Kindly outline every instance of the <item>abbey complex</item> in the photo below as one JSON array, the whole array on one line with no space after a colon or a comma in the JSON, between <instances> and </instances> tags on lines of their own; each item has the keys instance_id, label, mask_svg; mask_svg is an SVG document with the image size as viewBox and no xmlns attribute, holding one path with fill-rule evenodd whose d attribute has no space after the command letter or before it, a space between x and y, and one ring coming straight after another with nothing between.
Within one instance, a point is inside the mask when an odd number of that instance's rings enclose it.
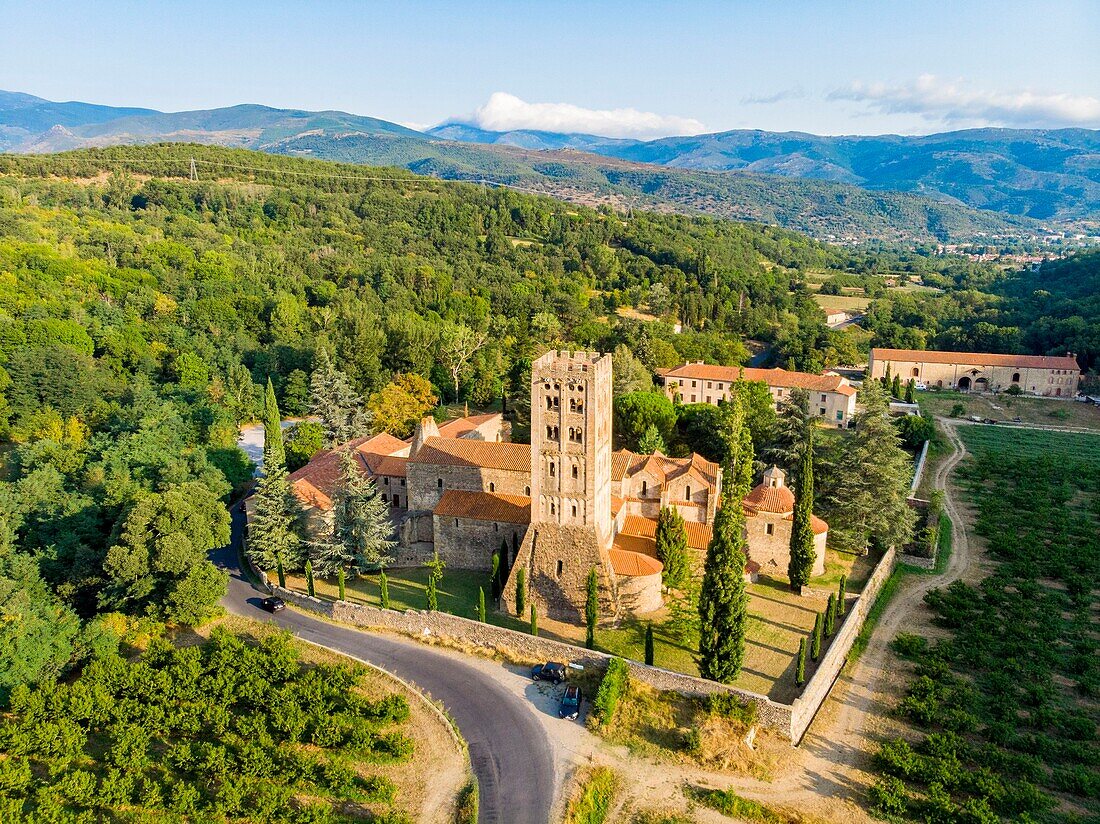
<instances>
[{"instance_id":1,"label":"abbey complex","mask_svg":"<svg viewBox=\"0 0 1100 824\"><path fill-rule=\"evenodd\" d=\"M290 476L291 488L313 517L327 517L339 479L342 451L350 449L390 506L400 539L394 565L418 565L438 554L450 568L490 569L492 554L501 550L510 570L503 597L505 606L514 606L518 570L524 570L529 591L541 614L563 620L578 621L584 608L586 579L593 566L599 571L602 598L610 611L649 612L661 607L661 563L657 558L655 537L658 514L666 506L682 515L694 561L701 567L722 488L722 468L697 454L679 458L612 449L612 357L586 352L549 351L533 363L531 382L531 444L512 443L500 413L470 416L439 425L431 418L424 418L409 441L380 433L319 454ZM745 575L786 573L794 499L781 470L772 467L744 501L750 555ZM828 525L815 517L816 574L823 572Z\"/></svg>"}]
</instances>

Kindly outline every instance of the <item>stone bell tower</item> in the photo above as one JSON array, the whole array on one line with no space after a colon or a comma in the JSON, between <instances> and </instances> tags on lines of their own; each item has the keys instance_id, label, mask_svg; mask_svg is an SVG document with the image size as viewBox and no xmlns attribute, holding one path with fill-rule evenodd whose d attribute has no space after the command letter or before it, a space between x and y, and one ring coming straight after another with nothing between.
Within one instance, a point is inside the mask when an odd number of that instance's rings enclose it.
<instances>
[{"instance_id":1,"label":"stone bell tower","mask_svg":"<svg viewBox=\"0 0 1100 824\"><path fill-rule=\"evenodd\" d=\"M611 356L584 352L571 353L551 351L532 363L531 411L532 471L532 524L551 524L592 528L602 546L610 547L613 536L611 517L611 410L612 389Z\"/></svg>"},{"instance_id":2,"label":"stone bell tower","mask_svg":"<svg viewBox=\"0 0 1100 824\"><path fill-rule=\"evenodd\" d=\"M531 392L531 522L501 599L506 608L515 610L517 571L524 568L531 602L537 603L541 615L574 622L583 615L588 574L594 566L599 573L603 615L613 614L617 605L615 578L609 555L614 536L611 501L612 356L586 352L550 351L532 363Z\"/></svg>"}]
</instances>

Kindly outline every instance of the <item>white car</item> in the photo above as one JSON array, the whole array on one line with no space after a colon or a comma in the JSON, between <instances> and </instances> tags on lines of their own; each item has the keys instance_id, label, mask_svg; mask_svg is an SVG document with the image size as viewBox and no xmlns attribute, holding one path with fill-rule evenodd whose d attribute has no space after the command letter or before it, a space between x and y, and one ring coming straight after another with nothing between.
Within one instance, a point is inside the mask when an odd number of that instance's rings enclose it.
<instances>
[{"instance_id":1,"label":"white car","mask_svg":"<svg viewBox=\"0 0 1100 824\"><path fill-rule=\"evenodd\" d=\"M925 391L929 388L927 385L921 382L915 382L915 389L919 391Z\"/></svg>"}]
</instances>

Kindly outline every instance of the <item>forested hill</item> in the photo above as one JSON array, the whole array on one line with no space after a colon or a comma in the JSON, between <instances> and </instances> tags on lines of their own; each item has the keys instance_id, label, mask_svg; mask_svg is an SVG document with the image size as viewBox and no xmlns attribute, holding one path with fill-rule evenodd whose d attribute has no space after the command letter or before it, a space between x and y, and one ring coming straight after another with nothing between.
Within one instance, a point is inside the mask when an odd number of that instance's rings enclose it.
<instances>
[{"instance_id":1,"label":"forested hill","mask_svg":"<svg viewBox=\"0 0 1100 824\"><path fill-rule=\"evenodd\" d=\"M573 147L585 151L531 151L513 146L470 143L472 131L453 128L440 134L458 139L445 140L386 121L334 111L315 112L250 105L172 113L48 101L28 95L0 91L0 151L46 153L86 147L184 141L375 166L398 166L422 175L455 180L486 180L539 192L582 205L615 204L621 211L640 208L771 223L828 240L913 242L1031 238L1044 227L1021 214L1028 210L990 198L974 204L996 210L969 208L960 190L944 194L933 187L887 185L862 187L827 174L801 173L797 158L764 167L708 166L704 163L664 164L660 149L649 163L630 156L600 156L599 151L615 155L613 144L632 143L595 138L554 144L554 148ZM864 160L862 168L871 168L877 160ZM1051 189L1045 182L1031 188ZM901 188L910 192L882 191Z\"/></svg>"}]
</instances>

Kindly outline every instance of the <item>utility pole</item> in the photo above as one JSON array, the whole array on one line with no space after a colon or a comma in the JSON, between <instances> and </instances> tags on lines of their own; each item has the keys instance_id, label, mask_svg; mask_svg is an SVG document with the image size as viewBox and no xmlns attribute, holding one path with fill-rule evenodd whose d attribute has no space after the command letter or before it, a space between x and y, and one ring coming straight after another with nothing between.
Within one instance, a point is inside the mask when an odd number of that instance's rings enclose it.
<instances>
[{"instance_id":1,"label":"utility pole","mask_svg":"<svg viewBox=\"0 0 1100 824\"><path fill-rule=\"evenodd\" d=\"M189 177L190 181L196 182L199 180L197 170L195 159L191 157L190 162Z\"/></svg>"}]
</instances>

